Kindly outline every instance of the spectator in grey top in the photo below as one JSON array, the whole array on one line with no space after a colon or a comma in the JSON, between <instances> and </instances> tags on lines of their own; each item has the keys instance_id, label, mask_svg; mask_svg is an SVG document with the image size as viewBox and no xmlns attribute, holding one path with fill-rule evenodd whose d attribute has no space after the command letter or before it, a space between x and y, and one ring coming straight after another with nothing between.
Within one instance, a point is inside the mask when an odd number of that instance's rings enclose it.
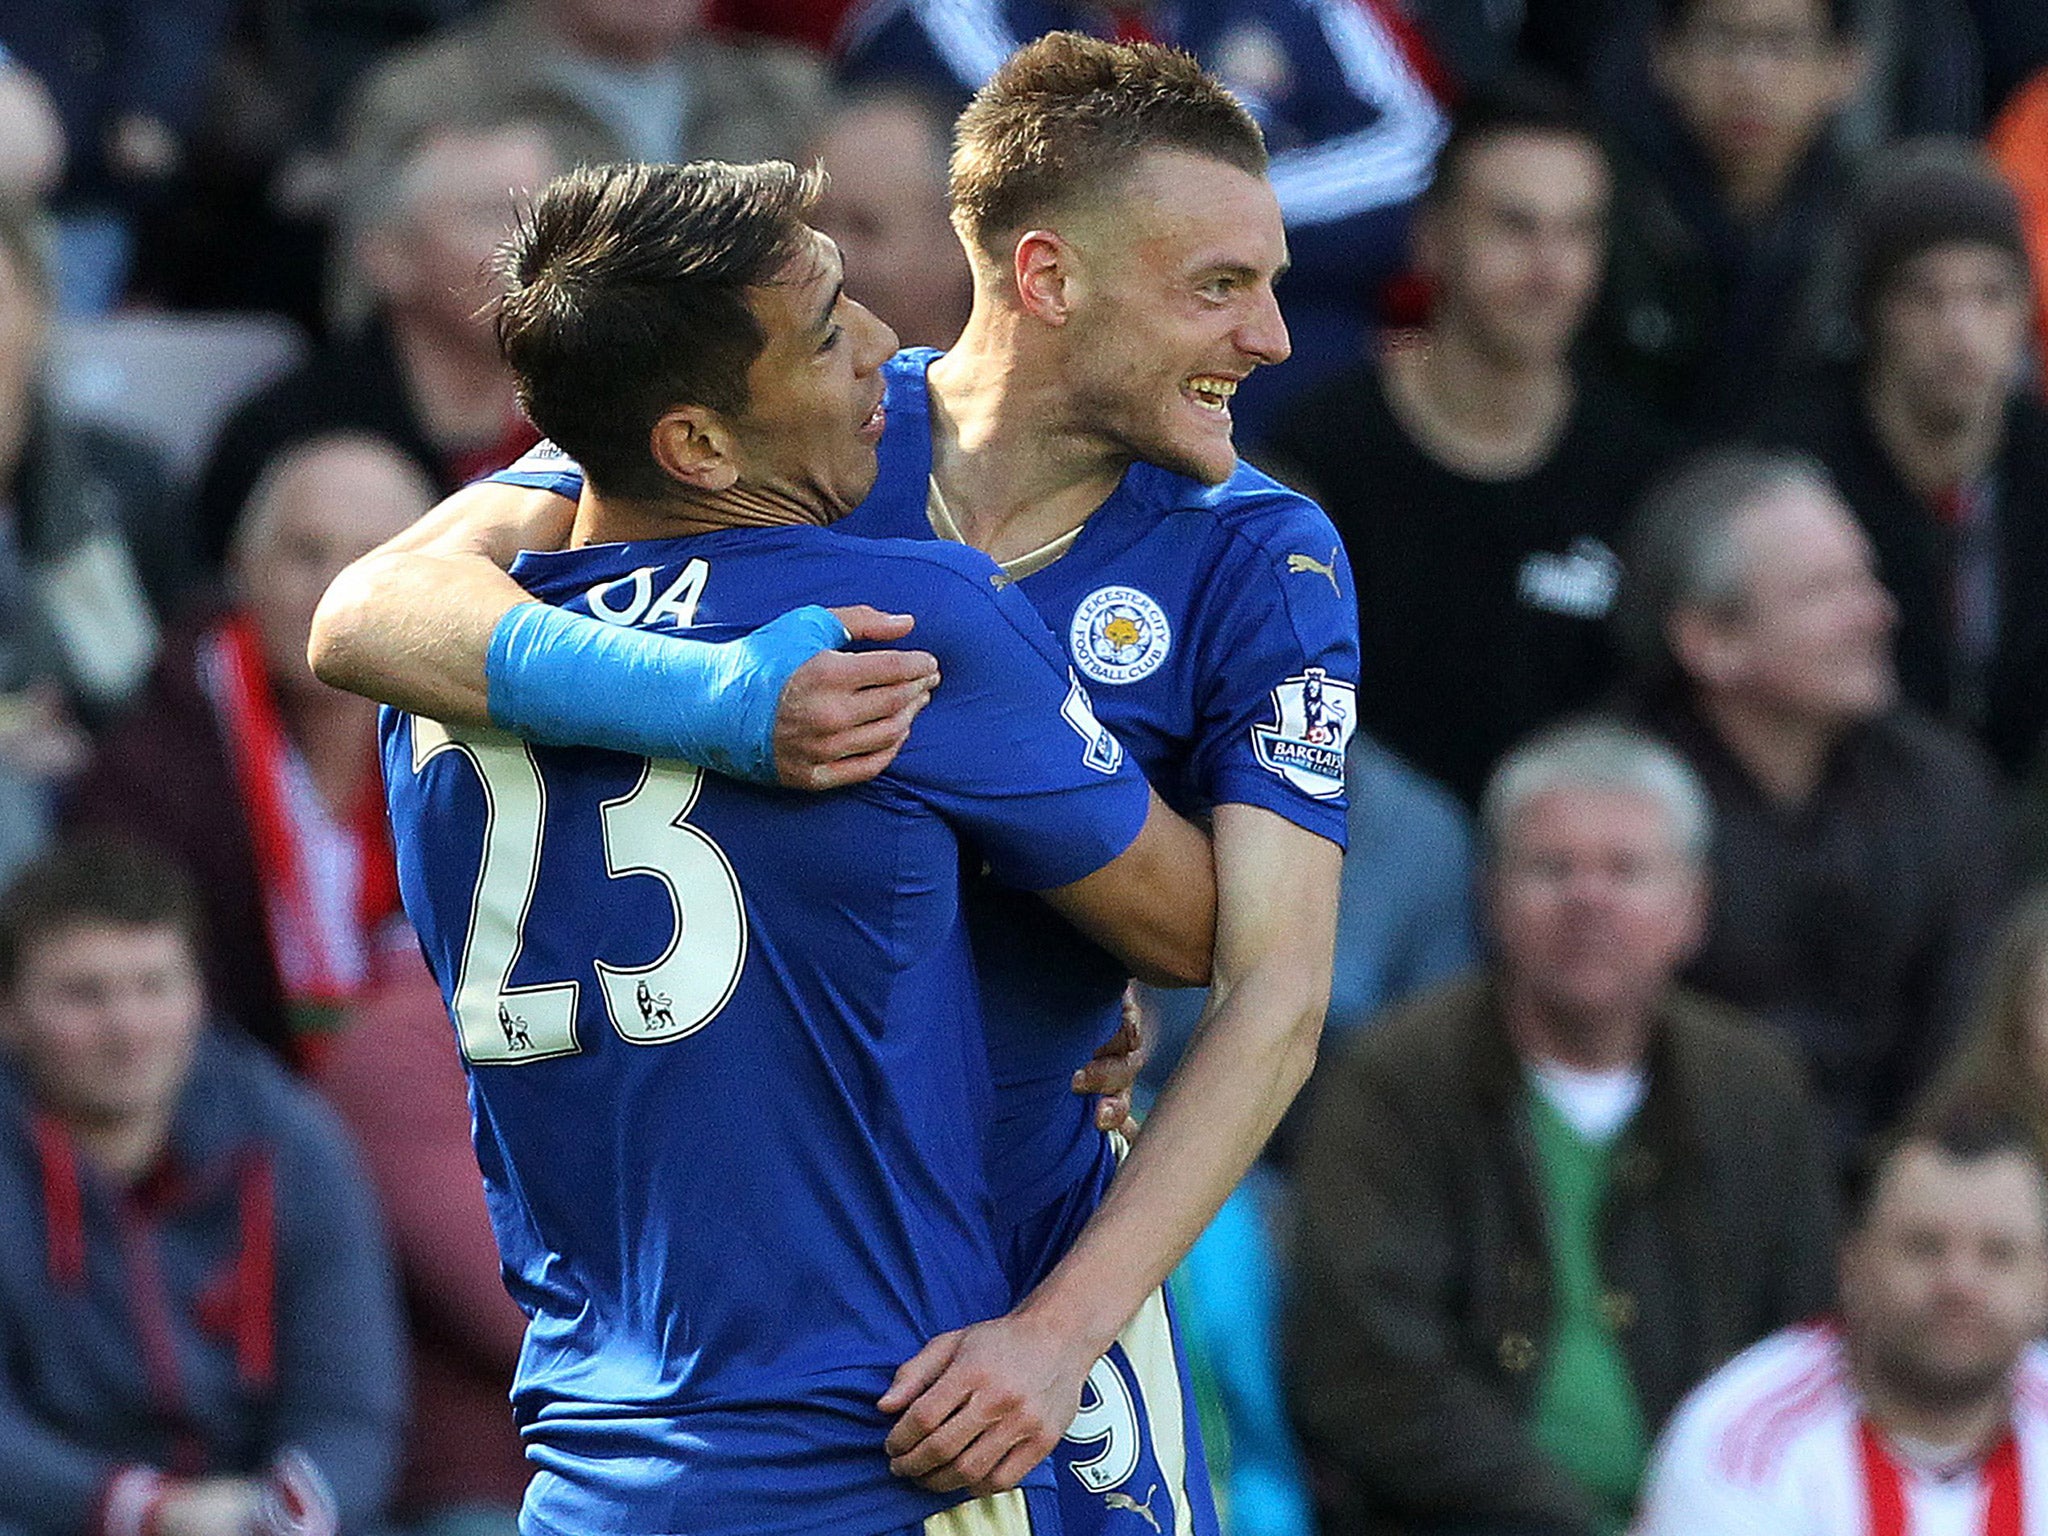
<instances>
[{"instance_id":1,"label":"spectator in grey top","mask_svg":"<svg viewBox=\"0 0 2048 1536\"><path fill-rule=\"evenodd\" d=\"M1893 1120L1940 1061L1969 1005L1981 947L2006 895L2005 829L1993 769L1972 741L1902 702L1891 650L1897 610L1878 579L1870 542L1817 463L1784 453L1725 448L1689 461L1650 495L1636 527L1617 614L1641 720L1670 739L1702 777L1715 803L1714 903L1706 943L1687 974L1695 986L1768 1020L1803 1054L1843 1149Z\"/></svg>"}]
</instances>

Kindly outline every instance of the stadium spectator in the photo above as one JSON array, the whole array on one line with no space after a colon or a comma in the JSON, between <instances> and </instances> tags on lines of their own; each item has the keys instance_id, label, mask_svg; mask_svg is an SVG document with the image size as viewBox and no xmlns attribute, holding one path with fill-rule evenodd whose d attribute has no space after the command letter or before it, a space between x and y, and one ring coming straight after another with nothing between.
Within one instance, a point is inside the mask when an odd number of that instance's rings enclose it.
<instances>
[{"instance_id":1,"label":"stadium spectator","mask_svg":"<svg viewBox=\"0 0 2048 1536\"><path fill-rule=\"evenodd\" d=\"M407 147L436 125L492 123L515 117L537 120L567 163L729 161L790 158L813 137L827 99L820 61L802 49L762 39L702 32L699 0L500 0L448 32L399 54L365 77L344 119L344 182L353 189L373 185L386 176Z\"/></svg>"},{"instance_id":2,"label":"stadium spectator","mask_svg":"<svg viewBox=\"0 0 2048 1536\"><path fill-rule=\"evenodd\" d=\"M0 197L17 200L36 200L53 190L63 170L66 148L53 102L38 77L0 46Z\"/></svg>"},{"instance_id":3,"label":"stadium spectator","mask_svg":"<svg viewBox=\"0 0 2048 1536\"><path fill-rule=\"evenodd\" d=\"M177 871L127 845L87 844L60 849L20 874L0 906L0 1224L10 1261L0 1267L0 1525L21 1536L156 1532L166 1536L344 1536L374 1530L386 1500L404 1392L396 1296L368 1188L334 1118L245 1040L208 1028L196 953L197 901Z\"/></svg>"},{"instance_id":4,"label":"stadium spectator","mask_svg":"<svg viewBox=\"0 0 2048 1536\"><path fill-rule=\"evenodd\" d=\"M1831 130L1862 76L1864 56L1853 33L1854 0L1661 0L1652 57L1659 100L1632 135L1631 161L1618 198L1630 215L1618 223L1607 291L1594 331L1596 350L1675 423L1704 434L1746 424L1763 393L1813 354L1839 347L1839 324L1825 257L1841 214L1850 171Z\"/></svg>"},{"instance_id":5,"label":"stadium spectator","mask_svg":"<svg viewBox=\"0 0 2048 1536\"><path fill-rule=\"evenodd\" d=\"M1687 974L1696 987L1767 1020L1799 1048L1843 1150L1895 1120L1947 1052L1974 996L1980 954L2006 893L2005 830L1994 768L1969 739L1900 701L1889 647L1896 609L1877 578L1871 544L1816 464L1778 452L1730 447L1682 465L1647 501L1632 541L1618 614L1643 720L1673 743L1705 782L1717 814L1713 911L1706 944Z\"/></svg>"},{"instance_id":6,"label":"stadium spectator","mask_svg":"<svg viewBox=\"0 0 2048 1536\"><path fill-rule=\"evenodd\" d=\"M2048 719L2048 546L2048 413L2022 386L2031 308L2025 255L2016 200L1979 149L1954 141L1924 141L1891 153L1858 196L1850 223L1856 311L1866 341L1861 361L1794 390L1767 433L1822 462L1873 542L1879 573L1899 606L1898 664L1905 697L1977 735L2009 773L2026 771Z\"/></svg>"},{"instance_id":7,"label":"stadium spectator","mask_svg":"<svg viewBox=\"0 0 2048 1536\"><path fill-rule=\"evenodd\" d=\"M842 76L850 82L912 80L960 106L1021 43L1056 27L1170 41L1194 54L1246 103L1264 132L1272 155L1270 176L1286 222L1293 267L1281 292L1294 347L1293 363L1255 373L1232 401L1241 441L1256 441L1283 395L1358 354L1385 282L1401 261L1409 205L1428 183L1432 159L1446 129L1434 92L1439 73L1416 34L1386 5L1263 0L1213 7L1172 0L1109 8L1060 0L871 0L850 12L842 32Z\"/></svg>"},{"instance_id":8,"label":"stadium spectator","mask_svg":"<svg viewBox=\"0 0 2048 1536\"><path fill-rule=\"evenodd\" d=\"M553 152L535 125L515 120L482 129L444 127L431 130L398 159L395 175L353 214L349 292L368 296L373 308L351 338L316 356L248 401L224 425L198 489L194 514L200 557L216 566L251 490L278 452L309 437L360 430L402 447L436 488L446 492L517 457L536 438L517 408L512 381L482 310L490 295L483 269L513 220L513 189L536 189L553 173Z\"/></svg>"},{"instance_id":9,"label":"stadium spectator","mask_svg":"<svg viewBox=\"0 0 2048 1536\"><path fill-rule=\"evenodd\" d=\"M1868 1177L1841 1253L1839 1321L1793 1327L1756 1345L1718 1371L1685 1403L1659 1446L1647 1489L1639 1536L1857 1535L1861 1533L2020 1532L2033 1526L2048 1489L2048 1354L2037 1341L2048 1321L2048 1173L2024 1123L1987 1103L1942 1111L1886 1150Z\"/></svg>"},{"instance_id":10,"label":"stadium spectator","mask_svg":"<svg viewBox=\"0 0 2048 1536\"><path fill-rule=\"evenodd\" d=\"M1703 788L1668 748L1614 723L1580 720L1556 727L1509 754L1489 785L1482 815L1494 960L1485 973L1420 998L1340 1051L1320 1072L1296 1171L1300 1203L1286 1359L1294 1418L1322 1479L1327 1536L1389 1531L1496 1536L1589 1536L1625 1526L1652 1434L1680 1399L1717 1361L1826 1301L1833 1172L1815 1111L1782 1049L1747 1022L1675 987L1674 975L1698 939L1705 908L1710 813Z\"/></svg>"},{"instance_id":11,"label":"stadium spectator","mask_svg":"<svg viewBox=\"0 0 2048 1536\"><path fill-rule=\"evenodd\" d=\"M1343 536L1358 586L1362 643L1373 664L1361 670L1360 728L1473 805L1495 760L1533 728L1599 698L1615 675L1605 621L1620 574L1616 553L1626 513L1667 453L1661 429L1598 378L1575 378L1570 351L1600 281L1611 180L1592 127L1567 98L1537 80L1503 80L1462 102L1414 227L1416 265L1434 293L1429 325L1420 335L1331 378L1285 412L1269 443L1275 461L1304 475Z\"/></svg>"},{"instance_id":12,"label":"stadium spectator","mask_svg":"<svg viewBox=\"0 0 2048 1536\"><path fill-rule=\"evenodd\" d=\"M58 115L66 151L63 174L51 204L57 216L59 297L65 313L92 313L108 309L122 297L132 253L134 215L163 193L184 159L187 138L232 15L232 0L97 0L90 4L49 4L44 0L0 0L0 39L18 62L41 80Z\"/></svg>"},{"instance_id":13,"label":"stadium spectator","mask_svg":"<svg viewBox=\"0 0 2048 1536\"><path fill-rule=\"evenodd\" d=\"M949 347L960 335L972 302L971 271L948 217L947 176L951 121L941 103L911 87L883 86L856 92L836 109L807 155L822 163L832 179L814 211L815 226L839 243L854 296L892 328L904 347Z\"/></svg>"},{"instance_id":14,"label":"stadium spectator","mask_svg":"<svg viewBox=\"0 0 2048 1536\"><path fill-rule=\"evenodd\" d=\"M25 204L0 201L0 879L38 846L48 827L52 787L83 764L87 746L83 730L100 725L129 698L149 670L159 623L145 585L137 544L159 540L176 525L162 489L162 470L143 448L105 431L60 423L51 410L43 385L54 293L44 257L41 223ZM171 571L159 567L163 596L177 583Z\"/></svg>"},{"instance_id":15,"label":"stadium spectator","mask_svg":"<svg viewBox=\"0 0 2048 1536\"><path fill-rule=\"evenodd\" d=\"M462 1065L439 991L422 962L409 955L353 1009L321 1068L318 1084L361 1146L401 1273L409 1327L412 1398L393 1513L411 1536L516 1536L518 1507L530 1473L507 1401L527 1320L505 1289L471 1137L470 1111Z\"/></svg>"},{"instance_id":16,"label":"stadium spectator","mask_svg":"<svg viewBox=\"0 0 2048 1536\"><path fill-rule=\"evenodd\" d=\"M317 683L304 659L313 607L339 569L423 515L435 493L403 452L360 435L309 439L286 450L264 472L235 531L227 602L200 606L168 637L149 688L107 739L74 791L67 815L75 825L116 829L175 856L198 880L205 905L207 986L221 1013L288 1060L304 1065L373 972L383 926L398 910L377 760L375 706Z\"/></svg>"},{"instance_id":17,"label":"stadium spectator","mask_svg":"<svg viewBox=\"0 0 2048 1536\"><path fill-rule=\"evenodd\" d=\"M2048 389L2048 327L2048 68L2029 80L2014 96L1993 125L1989 138L1990 151L2020 200L2031 267L2036 312L2035 325L2037 383Z\"/></svg>"}]
</instances>

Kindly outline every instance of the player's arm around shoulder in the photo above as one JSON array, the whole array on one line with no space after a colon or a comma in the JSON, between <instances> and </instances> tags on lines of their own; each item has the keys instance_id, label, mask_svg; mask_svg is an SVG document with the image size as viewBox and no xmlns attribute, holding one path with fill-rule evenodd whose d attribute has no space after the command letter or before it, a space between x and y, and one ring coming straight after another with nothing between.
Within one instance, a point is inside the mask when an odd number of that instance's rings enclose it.
<instances>
[{"instance_id":1,"label":"player's arm around shoulder","mask_svg":"<svg viewBox=\"0 0 2048 1536\"><path fill-rule=\"evenodd\" d=\"M1209 975L1214 936L1215 880L1208 834L1166 807L1095 715L1088 694L1034 609L985 558L971 551L947 549L933 554L945 571L921 609L921 639L935 650L946 683L928 739L933 753L915 756L913 772L931 765L956 793L965 789L986 803L968 819L986 818L978 833L997 879L1036 892L1145 980L1168 986L1200 985ZM949 755L954 742L979 744L966 769Z\"/></svg>"},{"instance_id":2,"label":"player's arm around shoulder","mask_svg":"<svg viewBox=\"0 0 2048 1536\"><path fill-rule=\"evenodd\" d=\"M457 491L416 524L342 570L316 609L307 654L321 682L448 723L481 726L491 724L486 663L494 631L510 609L532 599L506 572L522 549L560 549L567 543L577 504L549 490L485 480Z\"/></svg>"},{"instance_id":3,"label":"player's arm around shoulder","mask_svg":"<svg viewBox=\"0 0 2048 1536\"><path fill-rule=\"evenodd\" d=\"M911 620L860 606L792 615L728 649L681 637L645 635L541 607L507 572L521 551L561 549L571 536L581 472L518 476L484 481L455 492L417 524L343 570L317 609L307 651L315 674L330 685L449 724L496 727L559 745L607 745L720 770L748 763L750 778L819 791L865 781L887 766L938 679L929 655L910 650L849 655L832 648L847 640L897 641L910 632Z\"/></svg>"}]
</instances>

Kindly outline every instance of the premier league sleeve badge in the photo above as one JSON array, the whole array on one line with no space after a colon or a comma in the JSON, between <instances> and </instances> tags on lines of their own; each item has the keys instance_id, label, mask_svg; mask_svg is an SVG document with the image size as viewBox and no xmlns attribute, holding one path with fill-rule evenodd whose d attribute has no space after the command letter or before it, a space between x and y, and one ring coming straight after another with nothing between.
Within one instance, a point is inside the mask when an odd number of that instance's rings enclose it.
<instances>
[{"instance_id":1,"label":"premier league sleeve badge","mask_svg":"<svg viewBox=\"0 0 2048 1536\"><path fill-rule=\"evenodd\" d=\"M1308 667L1273 690L1276 722L1252 727L1254 747L1259 763L1303 793L1317 799L1335 799L1344 792L1346 751L1357 721L1355 687L1330 677L1322 667Z\"/></svg>"}]
</instances>

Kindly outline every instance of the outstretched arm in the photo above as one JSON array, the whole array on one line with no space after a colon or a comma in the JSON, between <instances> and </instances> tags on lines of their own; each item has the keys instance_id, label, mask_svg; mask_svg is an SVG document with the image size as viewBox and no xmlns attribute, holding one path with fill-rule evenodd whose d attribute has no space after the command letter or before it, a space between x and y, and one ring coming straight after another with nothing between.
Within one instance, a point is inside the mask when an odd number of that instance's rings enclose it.
<instances>
[{"instance_id":1,"label":"outstretched arm","mask_svg":"<svg viewBox=\"0 0 2048 1536\"><path fill-rule=\"evenodd\" d=\"M837 609L834 626L818 611L803 611L726 647L629 630L558 611L542 613L506 571L521 550L562 548L568 539L576 504L550 492L486 481L460 490L414 526L342 571L317 610L308 649L315 675L333 686L445 722L503 727L562 744L610 745L815 790L859 782L886 768L937 681L936 662L922 651L848 653L827 648L847 640L892 641L908 634L912 620L863 608Z\"/></svg>"},{"instance_id":2,"label":"outstretched arm","mask_svg":"<svg viewBox=\"0 0 2048 1536\"><path fill-rule=\"evenodd\" d=\"M980 1494L1011 1486L1051 1450L1074 1416L1090 1368L1186 1252L1256 1157L1312 1068L1328 994L1341 852L1334 844L1261 807L1229 803L1216 809L1214 831L1218 909L1212 999L1196 1038L1096 1214L1054 1271L1010 1315L938 1338L900 1370L881 1407L902 1416L887 1442L895 1471L941 1491L965 1487Z\"/></svg>"}]
</instances>

